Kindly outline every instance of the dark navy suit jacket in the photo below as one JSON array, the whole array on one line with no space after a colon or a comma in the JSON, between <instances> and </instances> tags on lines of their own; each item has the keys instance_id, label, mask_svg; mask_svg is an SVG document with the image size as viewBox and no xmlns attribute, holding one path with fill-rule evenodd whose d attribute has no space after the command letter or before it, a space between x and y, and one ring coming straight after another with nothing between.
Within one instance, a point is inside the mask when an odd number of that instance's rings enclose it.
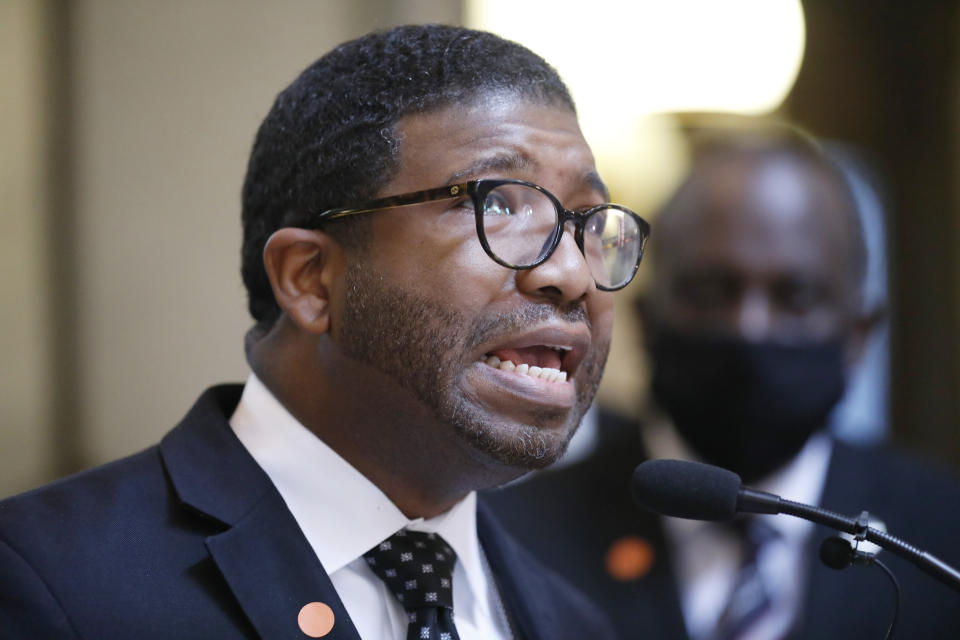
<instances>
[{"instance_id":1,"label":"dark navy suit jacket","mask_svg":"<svg viewBox=\"0 0 960 640\"><path fill-rule=\"evenodd\" d=\"M235 385L209 389L185 417L158 445L139 454L0 502L0 638L82 638L86 639L159 638L305 638L296 619L302 605L319 600L332 608L336 623L326 639L357 640L358 635L328 577L272 483L233 434L227 421L239 399L242 387ZM482 504L478 512L478 534L517 637L548 640L614 636L605 619L575 590L539 564L505 532Z\"/></svg>"},{"instance_id":2,"label":"dark navy suit jacket","mask_svg":"<svg viewBox=\"0 0 960 640\"><path fill-rule=\"evenodd\" d=\"M507 529L522 541L539 543L531 549L543 562L560 570L603 607L622 637L649 640L684 640L686 635L670 554L659 516L635 507L629 496L629 482L636 465L645 459L636 423L609 414L601 417L601 447L585 461L495 491L485 497ZM855 516L865 509L885 521L888 531L960 569L960 484L955 479L883 450L855 448L836 442L820 507ZM819 563L817 548L822 540L835 532L818 526L809 540L806 599L793 637L808 640L850 638L882 640L893 614L894 588L878 567L854 566L838 572ZM887 551L879 556L898 577L902 592L896 639L937 639L960 638L960 594ZM606 555L611 546L627 537L643 538L653 550L653 564L645 575L624 582L613 578L605 568Z\"/></svg>"}]
</instances>

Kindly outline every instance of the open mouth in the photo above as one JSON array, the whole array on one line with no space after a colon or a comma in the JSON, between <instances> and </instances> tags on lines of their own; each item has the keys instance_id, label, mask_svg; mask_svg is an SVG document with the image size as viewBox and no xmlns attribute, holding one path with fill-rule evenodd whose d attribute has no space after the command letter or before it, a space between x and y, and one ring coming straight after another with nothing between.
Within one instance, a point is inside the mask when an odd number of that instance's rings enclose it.
<instances>
[{"instance_id":1,"label":"open mouth","mask_svg":"<svg viewBox=\"0 0 960 640\"><path fill-rule=\"evenodd\" d=\"M483 355L479 360L489 366L518 375L536 378L555 383L567 383L568 373L564 366L564 359L572 349L566 347L542 345L528 347L518 348L500 349Z\"/></svg>"}]
</instances>

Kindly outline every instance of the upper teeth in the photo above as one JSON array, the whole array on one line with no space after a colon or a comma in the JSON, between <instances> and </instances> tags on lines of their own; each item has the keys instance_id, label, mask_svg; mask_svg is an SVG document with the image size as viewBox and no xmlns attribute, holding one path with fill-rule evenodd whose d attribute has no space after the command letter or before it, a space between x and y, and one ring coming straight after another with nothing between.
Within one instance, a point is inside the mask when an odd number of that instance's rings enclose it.
<instances>
[{"instance_id":1,"label":"upper teeth","mask_svg":"<svg viewBox=\"0 0 960 640\"><path fill-rule=\"evenodd\" d=\"M567 378L567 373L558 369L547 367L530 366L524 363L517 365L511 361L507 360L502 360L498 357L494 355L483 356L481 360L490 366L503 370L546 380L550 382L565 382Z\"/></svg>"}]
</instances>

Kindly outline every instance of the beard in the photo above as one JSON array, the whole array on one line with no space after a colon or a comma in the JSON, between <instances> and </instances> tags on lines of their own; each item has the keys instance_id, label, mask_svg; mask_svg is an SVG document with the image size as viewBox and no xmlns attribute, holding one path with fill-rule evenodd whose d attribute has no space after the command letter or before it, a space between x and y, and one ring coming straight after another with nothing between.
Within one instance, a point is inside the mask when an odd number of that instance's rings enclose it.
<instances>
[{"instance_id":1,"label":"beard","mask_svg":"<svg viewBox=\"0 0 960 640\"><path fill-rule=\"evenodd\" d=\"M387 284L381 274L371 272L369 266L359 263L347 275L347 293L339 334L340 346L345 355L373 367L413 394L437 421L450 427L458 437L474 449L504 465L531 471L548 466L563 455L584 414L595 397L609 348L609 340L598 345L582 360L576 373L576 403L572 411L544 408L531 412L525 421L506 424L504 419L465 397L460 384L479 346L495 338L549 319L589 323L586 313L579 303L564 309L552 304L528 302L507 313L488 313L471 318L456 308Z\"/></svg>"}]
</instances>

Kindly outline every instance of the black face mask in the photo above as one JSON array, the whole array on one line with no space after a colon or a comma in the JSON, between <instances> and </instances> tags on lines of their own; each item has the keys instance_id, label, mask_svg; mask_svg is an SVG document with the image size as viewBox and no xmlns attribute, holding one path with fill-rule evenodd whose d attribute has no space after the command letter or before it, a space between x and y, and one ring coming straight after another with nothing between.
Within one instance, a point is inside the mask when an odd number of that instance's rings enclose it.
<instances>
[{"instance_id":1,"label":"black face mask","mask_svg":"<svg viewBox=\"0 0 960 640\"><path fill-rule=\"evenodd\" d=\"M810 436L824 425L830 411L842 396L845 382L843 342L839 339L826 342L791 345L767 342L750 342L740 339L705 337L662 331L650 349L653 363L652 390L657 403L669 414L682 437L704 461L734 471L747 483L754 482L782 466L798 453Z\"/></svg>"}]
</instances>

